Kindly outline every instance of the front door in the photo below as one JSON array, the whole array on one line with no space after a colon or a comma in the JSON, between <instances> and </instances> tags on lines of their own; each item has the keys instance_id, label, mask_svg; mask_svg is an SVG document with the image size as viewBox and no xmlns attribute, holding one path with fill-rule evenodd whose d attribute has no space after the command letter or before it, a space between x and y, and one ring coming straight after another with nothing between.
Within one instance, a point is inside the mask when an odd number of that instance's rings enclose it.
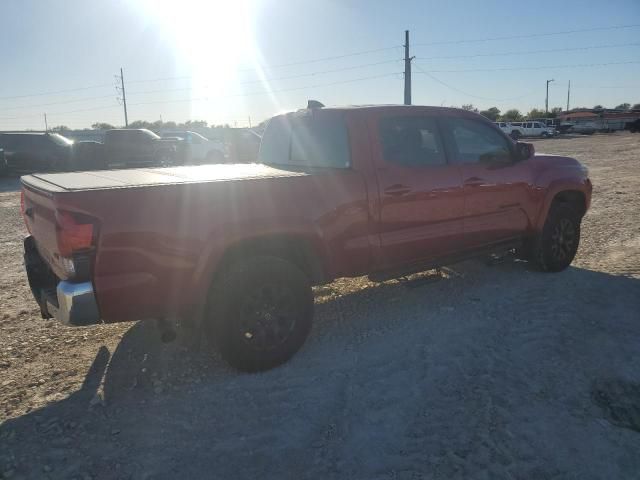
<instances>
[{"instance_id":1,"label":"front door","mask_svg":"<svg viewBox=\"0 0 640 480\"><path fill-rule=\"evenodd\" d=\"M378 240L376 266L380 269L392 269L415 263L425 263L454 252L461 246L463 227L462 220L464 205L460 167L448 163L439 127L435 118L416 113L375 117L369 119L370 137L377 140L373 147L373 159L377 178L379 198L376 221Z\"/></svg>"},{"instance_id":2,"label":"front door","mask_svg":"<svg viewBox=\"0 0 640 480\"><path fill-rule=\"evenodd\" d=\"M528 218L525 208L530 190L531 180L530 167L526 161L515 162L515 153L511 141L504 135L491 125L479 120L450 117L443 120L443 128L447 146L452 162L461 168L465 200L464 211L464 243L467 248L475 248L488 246L521 237L528 228Z\"/></svg>"}]
</instances>

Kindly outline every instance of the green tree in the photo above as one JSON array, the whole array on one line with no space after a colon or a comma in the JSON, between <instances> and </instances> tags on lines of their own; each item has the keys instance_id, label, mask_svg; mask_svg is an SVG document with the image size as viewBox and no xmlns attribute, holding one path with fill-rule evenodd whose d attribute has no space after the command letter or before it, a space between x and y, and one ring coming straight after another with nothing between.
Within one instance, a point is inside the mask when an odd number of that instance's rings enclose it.
<instances>
[{"instance_id":1,"label":"green tree","mask_svg":"<svg viewBox=\"0 0 640 480\"><path fill-rule=\"evenodd\" d=\"M640 103L637 103L635 104L631 107L633 111L634 110L640 110Z\"/></svg>"},{"instance_id":2,"label":"green tree","mask_svg":"<svg viewBox=\"0 0 640 480\"><path fill-rule=\"evenodd\" d=\"M523 119L522 115L518 109L511 109L509 110L508 110L502 115L501 120L508 121L518 121Z\"/></svg>"},{"instance_id":3,"label":"green tree","mask_svg":"<svg viewBox=\"0 0 640 480\"><path fill-rule=\"evenodd\" d=\"M497 121L500 115L500 110L496 107L491 107L491 108L479 112L480 114L493 121Z\"/></svg>"},{"instance_id":4,"label":"green tree","mask_svg":"<svg viewBox=\"0 0 640 480\"><path fill-rule=\"evenodd\" d=\"M128 128L133 129L149 129L153 128L153 124L151 122L139 120L135 120L137 121L130 122L128 126Z\"/></svg>"},{"instance_id":5,"label":"green tree","mask_svg":"<svg viewBox=\"0 0 640 480\"><path fill-rule=\"evenodd\" d=\"M64 125L58 125L60 126L56 126L50 129L50 131L55 132L61 133L63 132L70 131L69 127L68 127Z\"/></svg>"},{"instance_id":6,"label":"green tree","mask_svg":"<svg viewBox=\"0 0 640 480\"><path fill-rule=\"evenodd\" d=\"M564 111L563 110L561 107L555 107L551 109L550 115L553 119L554 118Z\"/></svg>"},{"instance_id":7,"label":"green tree","mask_svg":"<svg viewBox=\"0 0 640 480\"><path fill-rule=\"evenodd\" d=\"M478 112L478 109L472 104L463 104L461 107L461 109L468 111Z\"/></svg>"},{"instance_id":8,"label":"green tree","mask_svg":"<svg viewBox=\"0 0 640 480\"><path fill-rule=\"evenodd\" d=\"M203 120L189 120L179 126L183 126L186 128L207 128L208 126L208 122Z\"/></svg>"},{"instance_id":9,"label":"green tree","mask_svg":"<svg viewBox=\"0 0 640 480\"><path fill-rule=\"evenodd\" d=\"M615 109L624 110L628 110L631 108L631 104L629 103L623 103L616 106Z\"/></svg>"},{"instance_id":10,"label":"green tree","mask_svg":"<svg viewBox=\"0 0 640 480\"><path fill-rule=\"evenodd\" d=\"M603 109L605 108L602 105L598 104L599 105L595 105L593 108L594 110Z\"/></svg>"},{"instance_id":11,"label":"green tree","mask_svg":"<svg viewBox=\"0 0 640 480\"><path fill-rule=\"evenodd\" d=\"M101 122L97 122L93 124L92 123L91 128L97 130L108 130L116 128L112 125L108 123Z\"/></svg>"},{"instance_id":12,"label":"green tree","mask_svg":"<svg viewBox=\"0 0 640 480\"><path fill-rule=\"evenodd\" d=\"M536 108L533 108L532 110L527 113L526 117L529 119L541 118L545 118L547 115L545 111L540 110Z\"/></svg>"}]
</instances>

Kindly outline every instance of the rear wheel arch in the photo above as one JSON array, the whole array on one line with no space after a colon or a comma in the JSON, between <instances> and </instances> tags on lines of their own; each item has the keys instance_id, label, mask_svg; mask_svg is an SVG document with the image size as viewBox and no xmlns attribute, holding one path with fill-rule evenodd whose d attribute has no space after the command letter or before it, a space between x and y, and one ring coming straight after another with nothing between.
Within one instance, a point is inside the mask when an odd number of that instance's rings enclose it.
<instances>
[{"instance_id":1,"label":"rear wheel arch","mask_svg":"<svg viewBox=\"0 0 640 480\"><path fill-rule=\"evenodd\" d=\"M327 277L323 253L317 243L311 238L300 235L271 235L255 237L239 241L226 249L223 253L214 270L212 281L216 280L222 272L228 269L235 263L252 256L272 256L289 261L298 267L309 279L312 284L321 284L326 282Z\"/></svg>"}]
</instances>

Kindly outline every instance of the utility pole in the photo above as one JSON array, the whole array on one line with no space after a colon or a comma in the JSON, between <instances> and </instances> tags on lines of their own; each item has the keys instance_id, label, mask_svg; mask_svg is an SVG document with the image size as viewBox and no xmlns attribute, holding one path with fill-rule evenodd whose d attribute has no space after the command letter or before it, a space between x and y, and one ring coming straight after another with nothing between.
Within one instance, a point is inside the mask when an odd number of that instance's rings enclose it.
<instances>
[{"instance_id":1,"label":"utility pole","mask_svg":"<svg viewBox=\"0 0 640 480\"><path fill-rule=\"evenodd\" d=\"M251 130L252 126L251 118L249 115L248 118L249 127Z\"/></svg>"},{"instance_id":2,"label":"utility pole","mask_svg":"<svg viewBox=\"0 0 640 480\"><path fill-rule=\"evenodd\" d=\"M46 113L44 113L45 132L45 133L48 132L48 128L47 117Z\"/></svg>"},{"instance_id":3,"label":"utility pole","mask_svg":"<svg viewBox=\"0 0 640 480\"><path fill-rule=\"evenodd\" d=\"M411 62L413 58L409 54L409 30L405 30L405 43L404 47L405 51L404 63L405 61L404 82L404 105L411 105L412 101L411 100Z\"/></svg>"},{"instance_id":4,"label":"utility pole","mask_svg":"<svg viewBox=\"0 0 640 480\"><path fill-rule=\"evenodd\" d=\"M570 99L570 87L571 83L569 79L568 83L567 100L566 111L569 111Z\"/></svg>"},{"instance_id":5,"label":"utility pole","mask_svg":"<svg viewBox=\"0 0 640 480\"><path fill-rule=\"evenodd\" d=\"M125 90L123 73L123 69L121 67L120 72L121 72L120 76L122 93L122 97L124 109L125 123L125 127L128 127L128 117L127 113L126 96Z\"/></svg>"},{"instance_id":6,"label":"utility pole","mask_svg":"<svg viewBox=\"0 0 640 480\"><path fill-rule=\"evenodd\" d=\"M554 79L551 79L546 81L546 92L545 107L545 111L548 115L548 106L549 88L549 83L554 81Z\"/></svg>"}]
</instances>

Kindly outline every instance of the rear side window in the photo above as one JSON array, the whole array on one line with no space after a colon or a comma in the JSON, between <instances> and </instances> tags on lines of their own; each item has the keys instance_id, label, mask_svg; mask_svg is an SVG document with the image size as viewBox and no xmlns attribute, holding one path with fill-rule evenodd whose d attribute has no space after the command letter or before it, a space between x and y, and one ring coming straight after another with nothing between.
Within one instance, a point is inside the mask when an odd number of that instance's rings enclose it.
<instances>
[{"instance_id":1,"label":"rear side window","mask_svg":"<svg viewBox=\"0 0 640 480\"><path fill-rule=\"evenodd\" d=\"M260 151L260 162L268 164L310 167L348 168L350 164L349 140L346 126L343 117L316 112L313 114L291 115L275 118L270 121L262 140Z\"/></svg>"},{"instance_id":2,"label":"rear side window","mask_svg":"<svg viewBox=\"0 0 640 480\"><path fill-rule=\"evenodd\" d=\"M446 159L439 132L435 120L428 117L409 116L388 118L381 120L379 130L384 159L387 162L410 166L437 166L446 164Z\"/></svg>"},{"instance_id":3,"label":"rear side window","mask_svg":"<svg viewBox=\"0 0 640 480\"><path fill-rule=\"evenodd\" d=\"M269 164L285 164L289 163L289 155L291 140L291 125L286 116L272 118L268 123L261 142L259 153L259 159L260 163Z\"/></svg>"}]
</instances>

